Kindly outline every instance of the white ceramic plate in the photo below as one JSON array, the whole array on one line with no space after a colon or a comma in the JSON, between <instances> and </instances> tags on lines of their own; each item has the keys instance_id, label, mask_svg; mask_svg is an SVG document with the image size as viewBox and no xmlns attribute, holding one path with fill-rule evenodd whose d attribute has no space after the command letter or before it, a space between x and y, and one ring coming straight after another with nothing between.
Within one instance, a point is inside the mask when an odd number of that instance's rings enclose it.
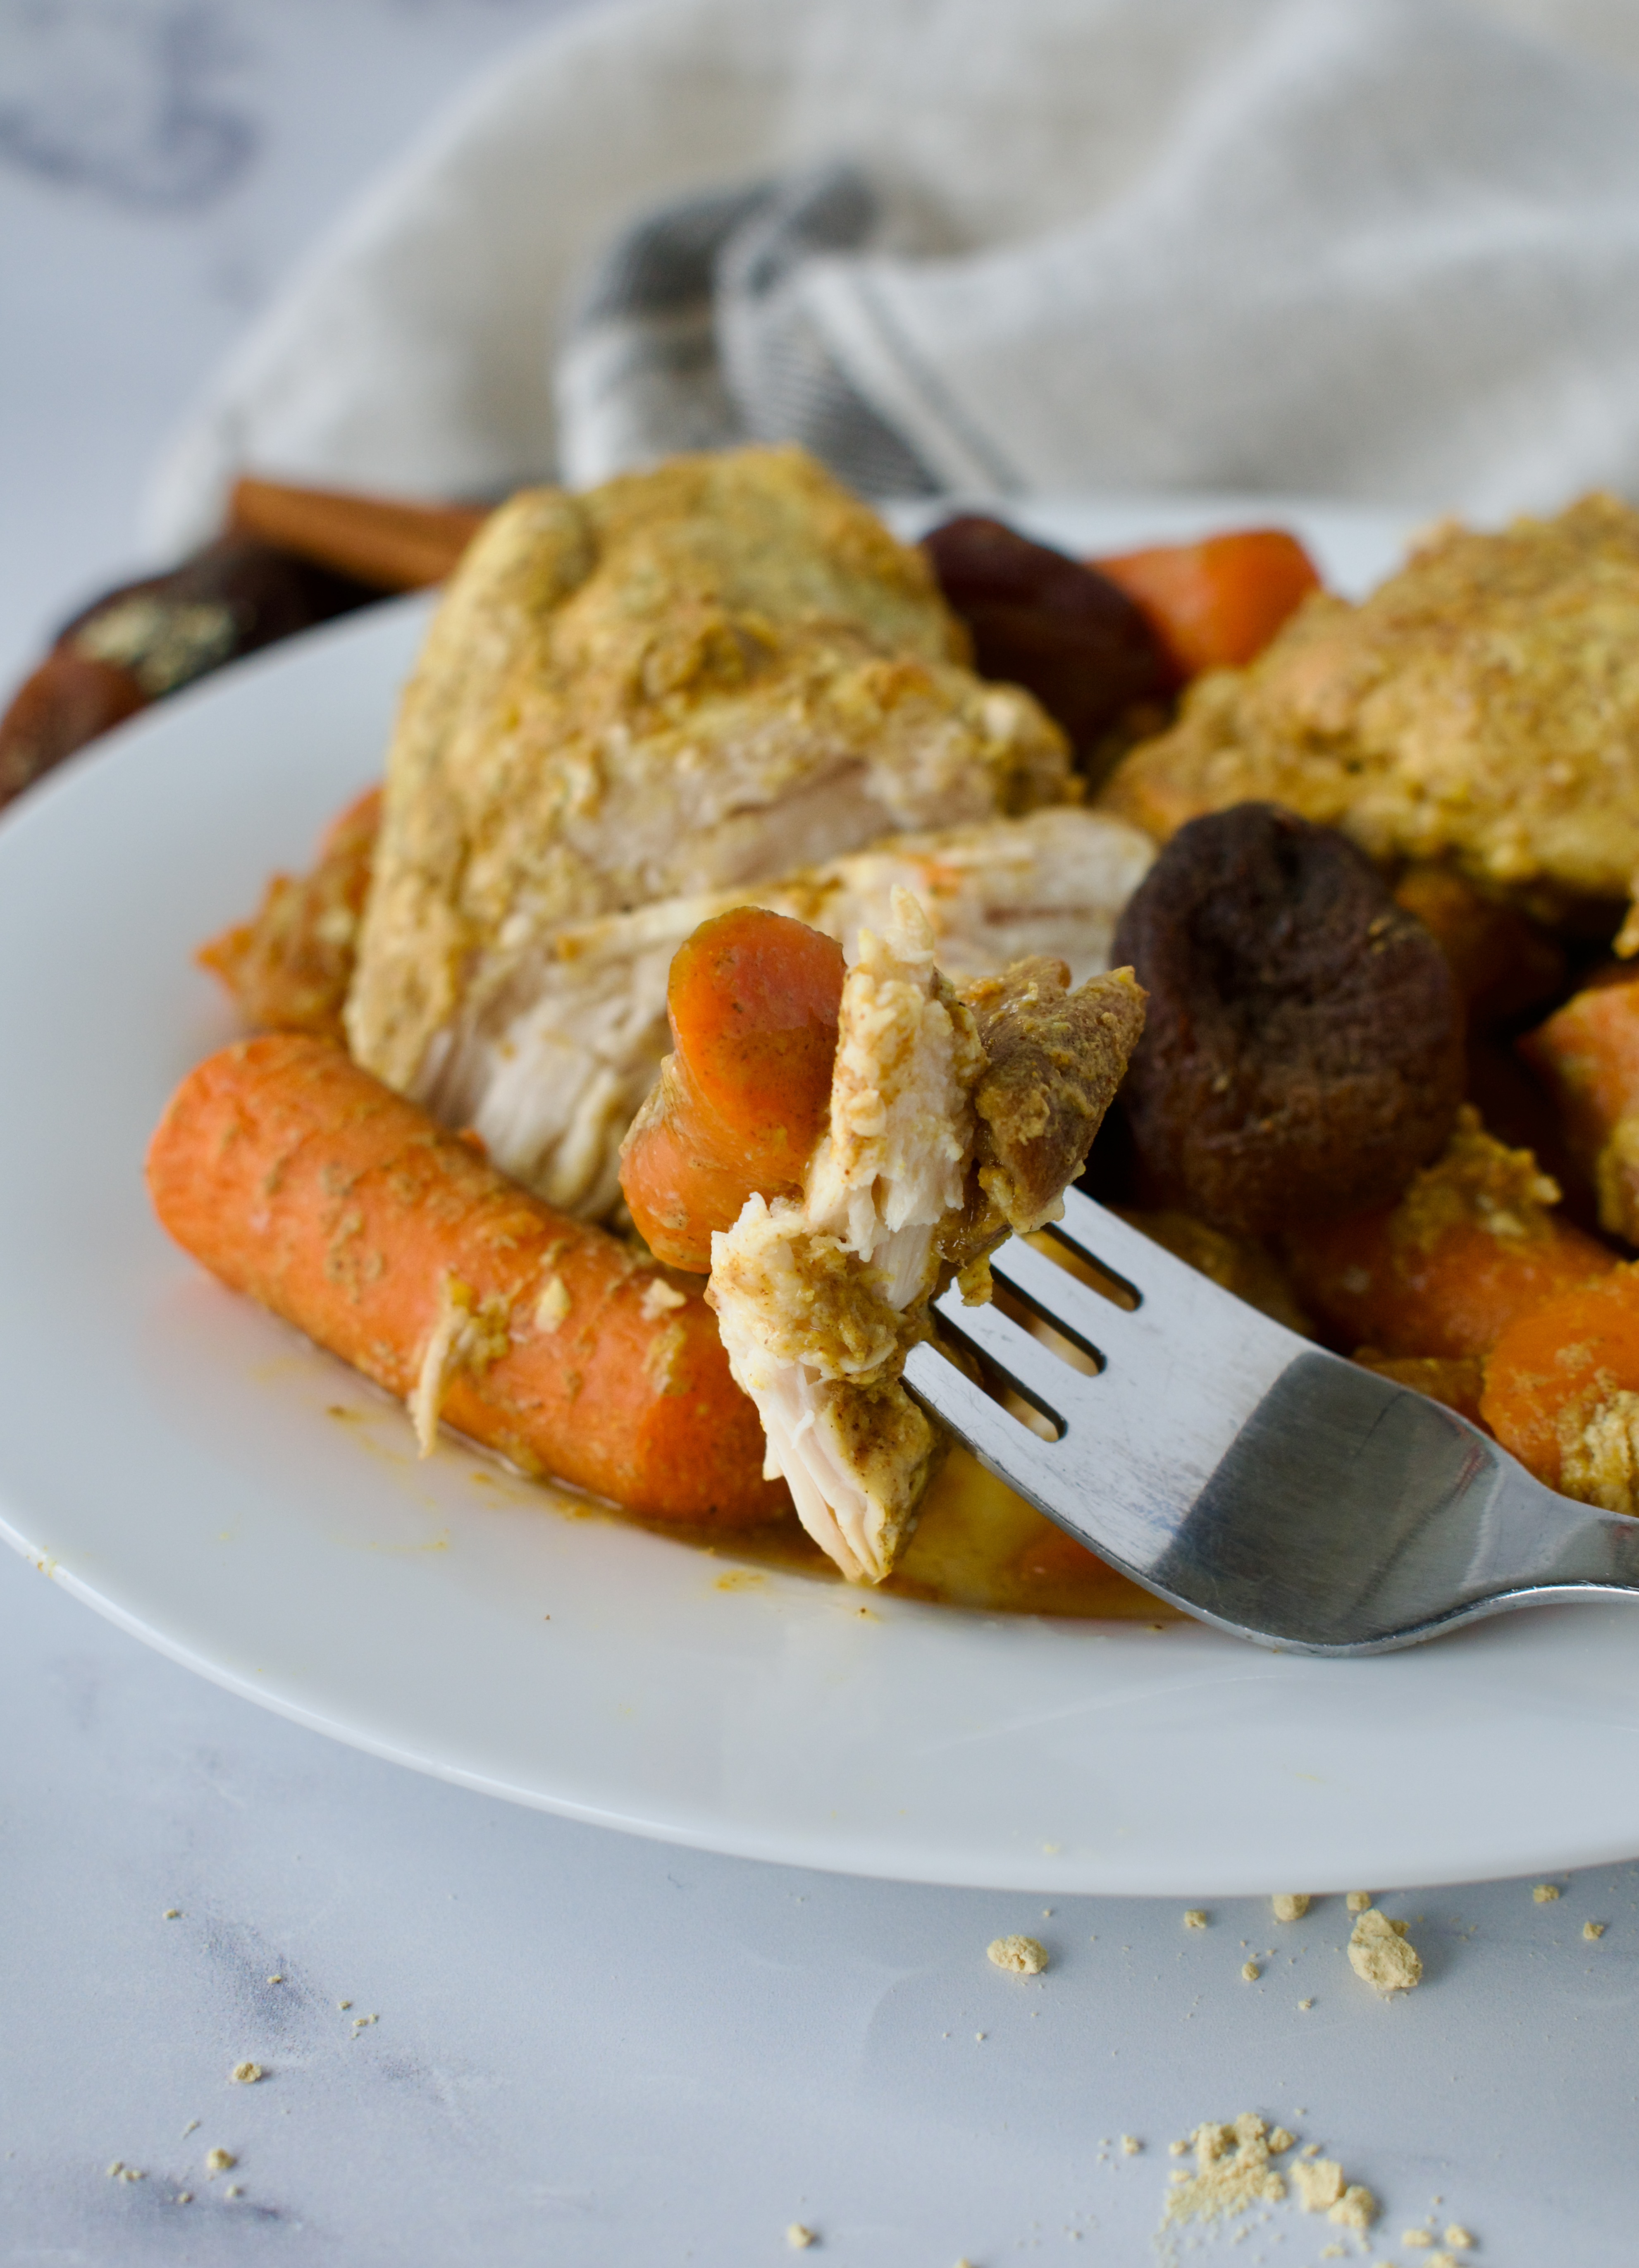
<instances>
[{"instance_id":1,"label":"white ceramic plate","mask_svg":"<svg viewBox=\"0 0 1639 2268\"><path fill-rule=\"evenodd\" d=\"M903 1878L1020 1888L1201 1895L1460 1879L1616 1858L1639 1849L1639 1620L1615 1605L1521 1614L1414 1652L1351 1664L1275 1658L1189 1624L1154 1630L971 1616L790 1577L743 1578L726 1563L606 1521L564 1518L538 1491L452 1445L418 1466L401 1412L328 1359L202 1277L152 1223L140 1178L144 1142L176 1078L232 1028L191 948L254 902L270 867L303 862L324 819L377 771L393 703L426 616L418 600L322 631L174 699L23 799L0 832L0 1529L53 1577L129 1630L235 1691L376 1753L521 1802L725 1852ZM1032 512L1039 531L1092 549L1230 522L1234 505L1174 504ZM1399 523L1263 503L1253 514L1300 526L1344 585L1362 586L1393 562Z\"/></svg>"}]
</instances>

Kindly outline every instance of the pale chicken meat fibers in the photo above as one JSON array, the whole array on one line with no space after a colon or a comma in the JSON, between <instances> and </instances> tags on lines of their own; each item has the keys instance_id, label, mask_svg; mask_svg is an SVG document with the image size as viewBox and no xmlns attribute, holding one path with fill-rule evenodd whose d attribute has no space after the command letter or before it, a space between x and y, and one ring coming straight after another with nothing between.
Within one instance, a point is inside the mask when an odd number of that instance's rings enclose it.
<instances>
[{"instance_id":1,"label":"pale chicken meat fibers","mask_svg":"<svg viewBox=\"0 0 1639 2268\"><path fill-rule=\"evenodd\" d=\"M745 886L834 858L901 830L979 821L1064 800L1072 790L1064 737L1026 692L981 681L967 666L967 636L941 599L927 563L798 449L753 449L673 460L577 497L549 488L522 492L490 518L447 589L405 697L388 758L382 828L345 1021L354 1057L393 1086L427 1098L502 998L515 1015L547 942L559 929L672 897Z\"/></svg>"},{"instance_id":2,"label":"pale chicken meat fibers","mask_svg":"<svg viewBox=\"0 0 1639 2268\"><path fill-rule=\"evenodd\" d=\"M898 889L885 935L864 930L843 988L828 1128L808 1162L800 1198L751 1197L733 1227L714 1237L709 1293L736 1379L758 1406L768 1443L768 1473L784 1476L804 1526L851 1580L881 1581L908 1538L943 1449L942 1438L900 1383L906 1352L930 1332L930 1301L955 1272L970 1270L1010 1231L1032 1232L1057 1216L1143 1026L1143 996L1128 970L1096 977L1070 993L1063 965L1041 956L957 989L937 968L933 932L914 896Z\"/></svg>"},{"instance_id":3,"label":"pale chicken meat fibers","mask_svg":"<svg viewBox=\"0 0 1639 2268\"><path fill-rule=\"evenodd\" d=\"M1156 855L1150 837L1121 821L1071 806L951 829L893 836L878 846L751 887L680 896L556 930L521 962L511 983L467 1018L412 1091L440 1120L477 1130L494 1161L549 1202L582 1218L604 1218L617 1199L620 1145L669 1049L665 985L673 954L704 921L746 902L791 916L834 938L854 956L862 929L884 930L895 887L910 888L928 912L940 968L953 980L995 974L1020 954L1044 954L1067 963L1075 983L1107 968L1115 920Z\"/></svg>"}]
</instances>

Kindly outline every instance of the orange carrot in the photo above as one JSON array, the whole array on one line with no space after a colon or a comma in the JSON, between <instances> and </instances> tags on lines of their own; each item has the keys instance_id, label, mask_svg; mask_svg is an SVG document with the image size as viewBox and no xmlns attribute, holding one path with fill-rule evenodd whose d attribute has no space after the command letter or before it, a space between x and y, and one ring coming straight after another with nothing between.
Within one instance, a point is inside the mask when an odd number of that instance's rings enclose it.
<instances>
[{"instance_id":1,"label":"orange carrot","mask_svg":"<svg viewBox=\"0 0 1639 2268\"><path fill-rule=\"evenodd\" d=\"M178 1242L232 1287L252 1296L411 1404L426 1447L438 1416L534 1473L550 1473L649 1517L734 1525L766 1519L783 1508L784 1488L762 1480L763 1434L753 1405L732 1382L713 1318L697 1288L680 1288L606 1233L562 1217L489 1166L471 1145L356 1067L338 1047L306 1035L282 1034L233 1044L194 1070L175 1094L150 1147L148 1184L159 1218Z\"/></svg>"},{"instance_id":2,"label":"orange carrot","mask_svg":"<svg viewBox=\"0 0 1639 2268\"><path fill-rule=\"evenodd\" d=\"M794 1191L827 1121L845 965L839 945L798 921L753 907L734 909L702 924L674 956L668 983L668 1012L674 1048L658 1085L630 1130L622 1152L621 1186L638 1231L660 1259L682 1270L709 1271L711 1233L731 1227L754 1190L769 1197Z\"/></svg>"},{"instance_id":3,"label":"orange carrot","mask_svg":"<svg viewBox=\"0 0 1639 2268\"><path fill-rule=\"evenodd\" d=\"M1566 979L1565 954L1558 944L1518 911L1487 900L1463 878L1446 868L1426 865L1409 867L1395 887L1396 901L1430 930L1446 954L1473 1028L1484 1028L1527 1011L1563 991Z\"/></svg>"},{"instance_id":4,"label":"orange carrot","mask_svg":"<svg viewBox=\"0 0 1639 2268\"><path fill-rule=\"evenodd\" d=\"M1639 1270L1630 1264L1520 1317L1500 1336L1486 1363L1481 1410L1501 1442L1540 1479L1570 1495L1617 1511L1635 1512L1639 1487Z\"/></svg>"},{"instance_id":5,"label":"orange carrot","mask_svg":"<svg viewBox=\"0 0 1639 2268\"><path fill-rule=\"evenodd\" d=\"M1465 1105L1445 1152L1416 1175L1396 1207L1296 1233L1286 1241L1286 1255L1299 1296L1340 1344L1350 1349L1366 1344L1387 1355L1458 1359L1483 1355L1513 1320L1566 1292L1609 1273L1617 1263L1606 1248L1564 1220L1556 1211L1558 1187L1540 1172L1530 1152L1509 1150L1485 1132L1475 1112Z\"/></svg>"},{"instance_id":6,"label":"orange carrot","mask_svg":"<svg viewBox=\"0 0 1639 2268\"><path fill-rule=\"evenodd\" d=\"M1267 529L1228 533L1189 544L1154 548L1088 562L1135 600L1162 641L1181 681L1211 668L1243 665L1257 656L1308 593L1321 587L1320 576L1301 542L1284 530Z\"/></svg>"},{"instance_id":7,"label":"orange carrot","mask_svg":"<svg viewBox=\"0 0 1639 2268\"><path fill-rule=\"evenodd\" d=\"M1572 1152L1594 1181L1601 1226L1633 1243L1639 1243L1639 978L1630 974L1625 981L1597 984L1576 995L1541 1026L1518 1042L1519 1051L1554 1094Z\"/></svg>"},{"instance_id":8,"label":"orange carrot","mask_svg":"<svg viewBox=\"0 0 1639 2268\"><path fill-rule=\"evenodd\" d=\"M316 867L300 879L275 874L256 916L208 941L196 954L198 962L221 977L250 1023L273 1029L302 1030L342 1041L342 1012L353 973L357 927L370 881L380 817L381 789L372 786L332 821L320 842Z\"/></svg>"}]
</instances>

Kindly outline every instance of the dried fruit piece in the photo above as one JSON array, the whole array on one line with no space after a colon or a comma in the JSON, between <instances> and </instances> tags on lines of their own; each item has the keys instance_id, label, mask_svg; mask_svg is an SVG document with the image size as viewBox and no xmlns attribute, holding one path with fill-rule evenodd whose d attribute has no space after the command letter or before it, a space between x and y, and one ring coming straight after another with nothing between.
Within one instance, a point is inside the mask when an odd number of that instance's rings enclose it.
<instances>
[{"instance_id":1,"label":"dried fruit piece","mask_svg":"<svg viewBox=\"0 0 1639 2268\"><path fill-rule=\"evenodd\" d=\"M1462 1092L1461 1009L1445 958L1423 925L1396 905L1369 861L1341 836L1268 805L1247 804L1194 821L1177 834L1127 906L1113 946L1151 996L1147 1025L1121 1096L1144 1174L1156 1195L1224 1229L1255 1233L1391 1203L1449 1133Z\"/></svg>"},{"instance_id":2,"label":"dried fruit piece","mask_svg":"<svg viewBox=\"0 0 1639 2268\"><path fill-rule=\"evenodd\" d=\"M1172 664L1142 608L1107 577L987 517L964 514L932 531L922 541L947 601L969 629L980 675L1025 687L1065 731L1084 769L1103 739L1134 704L1162 703L1173 682Z\"/></svg>"}]
</instances>

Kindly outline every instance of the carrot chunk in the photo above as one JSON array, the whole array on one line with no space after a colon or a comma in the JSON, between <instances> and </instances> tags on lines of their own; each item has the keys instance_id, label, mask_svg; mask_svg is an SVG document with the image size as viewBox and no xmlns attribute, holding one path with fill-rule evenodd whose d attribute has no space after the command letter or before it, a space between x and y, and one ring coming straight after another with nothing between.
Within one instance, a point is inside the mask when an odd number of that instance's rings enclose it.
<instances>
[{"instance_id":1,"label":"carrot chunk","mask_svg":"<svg viewBox=\"0 0 1639 2268\"><path fill-rule=\"evenodd\" d=\"M1260 653L1305 597L1322 586L1319 573L1302 544L1285 530L1266 529L1229 533L1188 544L1152 548L1089 562L1136 602L1160 638L1181 682L1210 668L1243 666Z\"/></svg>"},{"instance_id":2,"label":"carrot chunk","mask_svg":"<svg viewBox=\"0 0 1639 2268\"><path fill-rule=\"evenodd\" d=\"M1486 1362L1481 1411L1500 1441L1545 1483L1584 1501L1631 1514L1639 1509L1639 1268L1631 1263L1518 1318L1499 1338Z\"/></svg>"},{"instance_id":3,"label":"carrot chunk","mask_svg":"<svg viewBox=\"0 0 1639 2268\"><path fill-rule=\"evenodd\" d=\"M1486 1132L1474 1109L1465 1106L1444 1153L1417 1174L1395 1207L1292 1234L1285 1253L1299 1297L1342 1346L1369 1345L1386 1355L1459 1359L1484 1355L1512 1321L1564 1292L1611 1272L1617 1262L1603 1246L1564 1220L1555 1209L1559 1192L1528 1151L1510 1150Z\"/></svg>"},{"instance_id":4,"label":"carrot chunk","mask_svg":"<svg viewBox=\"0 0 1639 2268\"><path fill-rule=\"evenodd\" d=\"M837 943L795 919L753 907L733 909L702 924L674 956L668 983L668 1014L674 1046L658 1085L631 1129L622 1151L621 1186L636 1225L658 1258L692 1272L709 1271L711 1233L731 1226L753 1191L769 1197L794 1191L827 1122L845 964Z\"/></svg>"},{"instance_id":5,"label":"carrot chunk","mask_svg":"<svg viewBox=\"0 0 1639 2268\"><path fill-rule=\"evenodd\" d=\"M1597 985L1577 993L1535 1031L1518 1042L1519 1053L1549 1086L1559 1105L1572 1153L1591 1176L1596 1191L1601 1227L1639 1245L1639 978L1625 981Z\"/></svg>"},{"instance_id":6,"label":"carrot chunk","mask_svg":"<svg viewBox=\"0 0 1639 2268\"><path fill-rule=\"evenodd\" d=\"M783 1486L762 1480L763 1435L754 1406L732 1381L711 1313L695 1287L680 1288L608 1233L560 1215L491 1167L473 1146L356 1066L338 1046L307 1035L279 1034L233 1044L194 1069L174 1095L150 1146L147 1181L158 1216L176 1241L227 1285L251 1296L410 1404L426 1447L439 1418L534 1473L549 1473L647 1516L736 1525L769 1518L786 1506Z\"/></svg>"},{"instance_id":7,"label":"carrot chunk","mask_svg":"<svg viewBox=\"0 0 1639 2268\"><path fill-rule=\"evenodd\" d=\"M1419 865L1407 868L1393 891L1398 903L1424 924L1444 951L1473 1028L1484 1029L1545 1003L1566 988L1566 955L1556 941L1516 910L1486 899L1462 877L1437 865Z\"/></svg>"}]
</instances>

